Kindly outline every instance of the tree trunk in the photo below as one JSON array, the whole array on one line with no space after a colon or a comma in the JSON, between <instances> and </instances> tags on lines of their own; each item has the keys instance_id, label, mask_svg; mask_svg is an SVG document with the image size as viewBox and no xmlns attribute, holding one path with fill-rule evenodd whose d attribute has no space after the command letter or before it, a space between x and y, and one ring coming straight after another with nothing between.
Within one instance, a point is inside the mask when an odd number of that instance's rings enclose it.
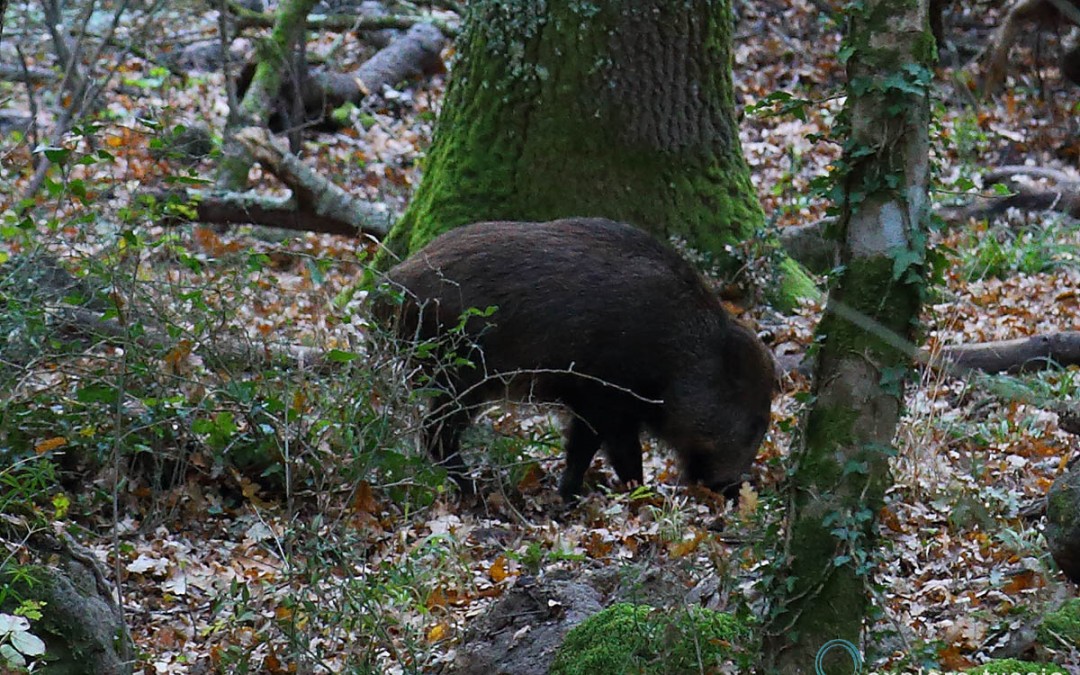
<instances>
[{"instance_id":1,"label":"tree trunk","mask_svg":"<svg viewBox=\"0 0 1080 675\"><path fill-rule=\"evenodd\" d=\"M842 119L848 139L836 179L844 189L836 226L843 266L831 290L826 315L817 328L822 345L814 376L814 403L807 417L803 442L796 450L794 473L789 486L789 524L766 645L773 668L782 673L814 672L815 655L829 640L842 639L858 646L868 606L867 578L874 566L875 520L890 481L888 458L902 403L903 379L911 365L916 327L923 295L925 240L929 216L928 179L929 68L936 52L928 21L928 0L868 0L849 9L846 50L850 51L846 108ZM830 649L823 665L827 673L853 673L850 653Z\"/></svg>"},{"instance_id":2,"label":"tree trunk","mask_svg":"<svg viewBox=\"0 0 1080 675\"><path fill-rule=\"evenodd\" d=\"M237 117L238 127L250 126L265 127L281 85L284 70L290 62L290 57L298 41L303 39L306 17L318 0L286 0L280 5L267 48L261 51L261 59L250 85L241 102ZM233 138L234 129L226 129L225 142L217 176L216 185L217 189L238 191L246 188L248 172L253 162L240 143Z\"/></svg>"},{"instance_id":3,"label":"tree trunk","mask_svg":"<svg viewBox=\"0 0 1080 675\"><path fill-rule=\"evenodd\" d=\"M524 0L484 0L470 3L459 44L461 59L455 69L426 164L425 176L403 219L393 228L386 243L391 253L401 257L415 251L440 233L466 223L485 220L541 221L572 216L601 216L634 224L663 238L677 235L699 250L715 253L719 262L732 262L726 248L751 238L764 221L741 150L735 118L732 77L730 0L692 0L682 3L625 0L588 4L557 0L542 5Z\"/></svg>"}]
</instances>

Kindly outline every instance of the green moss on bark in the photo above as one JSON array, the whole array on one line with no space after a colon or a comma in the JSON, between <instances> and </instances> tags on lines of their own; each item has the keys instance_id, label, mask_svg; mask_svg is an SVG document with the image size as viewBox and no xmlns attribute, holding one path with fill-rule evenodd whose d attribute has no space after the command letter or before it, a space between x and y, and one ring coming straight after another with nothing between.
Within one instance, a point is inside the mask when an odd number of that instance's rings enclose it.
<instances>
[{"instance_id":1,"label":"green moss on bark","mask_svg":"<svg viewBox=\"0 0 1080 675\"><path fill-rule=\"evenodd\" d=\"M804 268L792 258L786 256L780 260L776 288L767 289L767 298L774 307L784 312L790 312L796 308L800 300L818 298L821 294L815 282Z\"/></svg>"},{"instance_id":2,"label":"green moss on bark","mask_svg":"<svg viewBox=\"0 0 1080 675\"><path fill-rule=\"evenodd\" d=\"M879 365L910 364L909 341L904 345L897 344L897 337L907 342L913 335L913 321L917 319L922 296L920 284L902 281L895 278L894 261L891 257L883 257L856 259L849 262L838 279L830 297L830 304L839 307L823 316L818 331L829 336L829 343L823 350L828 353L862 353L869 351ZM852 315L870 319L872 324L852 320Z\"/></svg>"}]
</instances>

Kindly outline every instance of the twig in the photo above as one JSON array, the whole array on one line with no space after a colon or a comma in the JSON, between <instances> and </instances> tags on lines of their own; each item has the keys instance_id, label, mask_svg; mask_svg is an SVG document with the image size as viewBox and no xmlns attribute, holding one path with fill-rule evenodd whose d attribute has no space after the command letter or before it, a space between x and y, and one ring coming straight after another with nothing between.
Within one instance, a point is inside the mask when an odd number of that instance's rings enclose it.
<instances>
[{"instance_id":1,"label":"twig","mask_svg":"<svg viewBox=\"0 0 1080 675\"><path fill-rule=\"evenodd\" d=\"M30 139L31 147L37 147L39 140L39 132L37 120L38 114L37 97L33 87L33 82L27 78L26 82L28 105L30 110L31 120L28 135ZM17 43L15 47L22 69L29 75L28 63L20 47Z\"/></svg>"}]
</instances>

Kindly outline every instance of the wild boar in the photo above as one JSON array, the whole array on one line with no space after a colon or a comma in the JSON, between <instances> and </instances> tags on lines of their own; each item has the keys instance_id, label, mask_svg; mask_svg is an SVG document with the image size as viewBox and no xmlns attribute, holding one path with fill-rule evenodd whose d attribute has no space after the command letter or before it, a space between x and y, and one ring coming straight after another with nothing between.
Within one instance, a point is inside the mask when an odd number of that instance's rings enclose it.
<instances>
[{"instance_id":1,"label":"wild boar","mask_svg":"<svg viewBox=\"0 0 1080 675\"><path fill-rule=\"evenodd\" d=\"M395 326L397 336L414 342L440 340L442 358L425 359L426 371L437 390L425 424L425 443L433 458L447 469L467 495L473 491L459 453L459 437L482 402L502 398L563 404L571 413L565 432L566 467L558 490L564 499L571 502L582 490L584 476L601 446L620 480L629 485L643 483L641 432L645 428L672 446L681 461L684 478L721 490L739 484L749 470L768 427L776 377L771 353L755 334L730 316L696 270L675 251L637 228L605 219L572 218L541 223L485 222L452 229L388 272L387 292L376 302L376 317Z\"/></svg>"}]
</instances>

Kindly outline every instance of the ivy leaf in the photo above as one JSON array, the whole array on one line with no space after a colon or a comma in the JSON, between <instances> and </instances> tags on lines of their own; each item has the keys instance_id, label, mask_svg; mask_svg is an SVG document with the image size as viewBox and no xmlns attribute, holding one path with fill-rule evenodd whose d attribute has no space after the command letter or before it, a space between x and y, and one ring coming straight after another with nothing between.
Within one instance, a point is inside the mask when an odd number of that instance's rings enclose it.
<instances>
[{"instance_id":1,"label":"ivy leaf","mask_svg":"<svg viewBox=\"0 0 1080 675\"><path fill-rule=\"evenodd\" d=\"M900 248L893 253L893 279L897 280L901 279L906 271L922 262L922 255L917 251L906 248Z\"/></svg>"}]
</instances>

